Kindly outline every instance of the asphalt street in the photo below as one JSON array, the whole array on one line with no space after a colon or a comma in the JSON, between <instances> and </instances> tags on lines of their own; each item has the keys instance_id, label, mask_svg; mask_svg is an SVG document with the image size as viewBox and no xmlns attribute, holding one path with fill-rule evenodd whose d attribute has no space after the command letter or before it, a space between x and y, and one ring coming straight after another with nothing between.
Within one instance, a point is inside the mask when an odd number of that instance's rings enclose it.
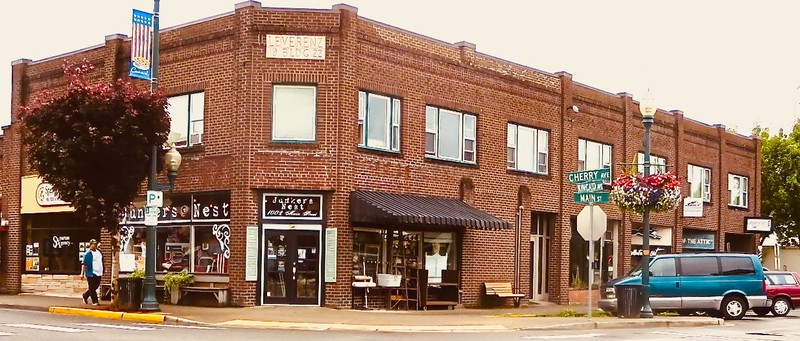
<instances>
[{"instance_id":1,"label":"asphalt street","mask_svg":"<svg viewBox=\"0 0 800 341\"><path fill-rule=\"evenodd\" d=\"M0 309L0 341L23 340L121 340L260 340L266 339L291 340L438 340L446 339L464 341L531 340L614 340L618 341L663 340L800 340L800 330L794 325L800 321L800 314L793 311L788 317L782 318L748 316L744 320L731 322L719 327L701 327L634 329L609 329L549 331L540 330L501 332L449 333L370 332L352 331L301 331L162 324L150 324L125 321L53 314L40 312Z\"/></svg>"}]
</instances>

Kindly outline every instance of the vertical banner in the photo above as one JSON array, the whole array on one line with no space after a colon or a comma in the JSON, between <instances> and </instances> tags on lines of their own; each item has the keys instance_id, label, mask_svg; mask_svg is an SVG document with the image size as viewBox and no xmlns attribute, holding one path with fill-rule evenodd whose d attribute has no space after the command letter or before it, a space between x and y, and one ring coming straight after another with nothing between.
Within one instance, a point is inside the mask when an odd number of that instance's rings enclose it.
<instances>
[{"instance_id":1,"label":"vertical banner","mask_svg":"<svg viewBox=\"0 0 800 341\"><path fill-rule=\"evenodd\" d=\"M325 282L331 283L332 282L336 282L337 272L337 242L338 232L337 228L327 228L325 231Z\"/></svg>"},{"instance_id":2,"label":"vertical banner","mask_svg":"<svg viewBox=\"0 0 800 341\"><path fill-rule=\"evenodd\" d=\"M151 78L151 42L153 27L153 14L134 9L132 17L131 57L129 77L150 80Z\"/></svg>"},{"instance_id":3,"label":"vertical banner","mask_svg":"<svg viewBox=\"0 0 800 341\"><path fill-rule=\"evenodd\" d=\"M246 258L245 281L256 281L258 278L258 226L246 226Z\"/></svg>"}]
</instances>

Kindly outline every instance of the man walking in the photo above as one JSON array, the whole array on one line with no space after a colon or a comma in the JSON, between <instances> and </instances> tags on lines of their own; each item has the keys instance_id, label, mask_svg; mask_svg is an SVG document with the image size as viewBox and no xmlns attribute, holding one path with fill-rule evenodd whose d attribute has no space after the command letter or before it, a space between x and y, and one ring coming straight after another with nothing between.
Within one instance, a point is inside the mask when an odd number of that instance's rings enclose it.
<instances>
[{"instance_id":1,"label":"man walking","mask_svg":"<svg viewBox=\"0 0 800 341\"><path fill-rule=\"evenodd\" d=\"M89 249L85 252L82 265L81 278L86 277L88 285L88 289L82 296L83 302L88 305L88 298L91 297L92 301L92 305L97 306L99 302L97 294L97 290L100 285L101 279L103 272L103 257L101 253L97 248L97 242L95 239L91 239L89 243Z\"/></svg>"}]
</instances>

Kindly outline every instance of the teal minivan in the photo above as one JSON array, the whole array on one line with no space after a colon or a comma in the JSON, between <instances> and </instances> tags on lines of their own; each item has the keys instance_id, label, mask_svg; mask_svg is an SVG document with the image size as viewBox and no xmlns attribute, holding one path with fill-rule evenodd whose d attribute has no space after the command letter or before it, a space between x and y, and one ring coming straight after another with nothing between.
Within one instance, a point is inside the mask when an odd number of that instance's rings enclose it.
<instances>
[{"instance_id":1,"label":"teal minivan","mask_svg":"<svg viewBox=\"0 0 800 341\"><path fill-rule=\"evenodd\" d=\"M749 309L771 306L765 291L766 285L764 271L758 257L749 254L710 253L706 254L675 254L659 255L652 258L650 264L650 303L655 314L661 311L676 311L680 314L685 315L702 310L714 316L720 316L726 319L741 319ZM605 311L616 312L617 306L614 286L621 284L641 284L641 266L635 268L626 276L609 281L601 286L599 307Z\"/></svg>"}]
</instances>

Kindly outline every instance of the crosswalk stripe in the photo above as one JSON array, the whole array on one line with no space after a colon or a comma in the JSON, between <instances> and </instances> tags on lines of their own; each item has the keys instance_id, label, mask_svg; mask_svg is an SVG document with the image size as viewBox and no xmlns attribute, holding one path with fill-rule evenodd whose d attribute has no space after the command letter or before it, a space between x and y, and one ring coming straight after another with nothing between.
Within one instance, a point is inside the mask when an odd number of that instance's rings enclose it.
<instances>
[{"instance_id":1,"label":"crosswalk stripe","mask_svg":"<svg viewBox=\"0 0 800 341\"><path fill-rule=\"evenodd\" d=\"M70 333L89 332L93 330L83 329L63 327L45 325L29 324L5 324L5 326L15 328L22 328L52 331Z\"/></svg>"},{"instance_id":2,"label":"crosswalk stripe","mask_svg":"<svg viewBox=\"0 0 800 341\"><path fill-rule=\"evenodd\" d=\"M148 331L157 330L156 328L148 327L141 327L121 325L111 324L89 323L81 323L76 325L92 327L108 328L128 330L139 331Z\"/></svg>"},{"instance_id":3,"label":"crosswalk stripe","mask_svg":"<svg viewBox=\"0 0 800 341\"><path fill-rule=\"evenodd\" d=\"M0 336L12 336L17 334L10 333L0 332Z\"/></svg>"},{"instance_id":4,"label":"crosswalk stripe","mask_svg":"<svg viewBox=\"0 0 800 341\"><path fill-rule=\"evenodd\" d=\"M214 330L220 330L225 328L209 327L202 326L182 325L181 325L159 324L159 327L180 328L187 329ZM137 325L151 325L153 324L143 323L137 323Z\"/></svg>"}]
</instances>

